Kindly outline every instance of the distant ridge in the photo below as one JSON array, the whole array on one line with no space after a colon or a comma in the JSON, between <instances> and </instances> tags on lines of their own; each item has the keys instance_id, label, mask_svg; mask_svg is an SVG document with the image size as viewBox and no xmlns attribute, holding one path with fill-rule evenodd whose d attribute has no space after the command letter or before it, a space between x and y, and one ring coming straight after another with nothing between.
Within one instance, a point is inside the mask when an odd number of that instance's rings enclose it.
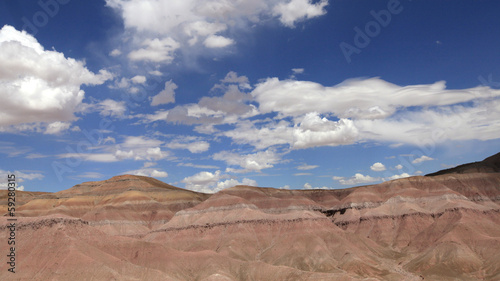
<instances>
[{"instance_id":1,"label":"distant ridge","mask_svg":"<svg viewBox=\"0 0 500 281\"><path fill-rule=\"evenodd\" d=\"M85 182L81 184L78 184L69 189L57 192L58 195L71 194L82 194L80 195L89 194L94 194L120 193L126 191L136 190L137 191L176 191L181 192L196 193L196 192L173 186L156 179L150 177L133 175L119 175L106 180Z\"/></svg>"},{"instance_id":2,"label":"distant ridge","mask_svg":"<svg viewBox=\"0 0 500 281\"><path fill-rule=\"evenodd\" d=\"M500 172L500 152L494 155L487 158L482 161L475 162L471 163L463 164L456 167L442 170L432 173L425 175L428 176L435 176L454 173L460 174L473 173L495 173Z\"/></svg>"}]
</instances>

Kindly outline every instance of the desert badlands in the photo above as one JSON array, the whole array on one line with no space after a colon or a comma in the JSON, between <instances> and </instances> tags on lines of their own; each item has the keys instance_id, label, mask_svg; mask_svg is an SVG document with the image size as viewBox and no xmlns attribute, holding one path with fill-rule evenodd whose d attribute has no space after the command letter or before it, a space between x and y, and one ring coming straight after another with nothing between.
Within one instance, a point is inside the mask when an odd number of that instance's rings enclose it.
<instances>
[{"instance_id":1,"label":"desert badlands","mask_svg":"<svg viewBox=\"0 0 500 281\"><path fill-rule=\"evenodd\" d=\"M9 272L9 255L11 246L7 242L11 233L8 208L8 191L2 191L0 199L3 216L0 223L1 280L493 280L500 280L500 153L479 162L467 164L425 176L416 176L373 185L334 190L289 190L244 186L237 186L212 194L199 193L172 186L155 179L141 176L121 175L102 181L86 182L56 193L16 191L15 230L15 273Z\"/></svg>"}]
</instances>

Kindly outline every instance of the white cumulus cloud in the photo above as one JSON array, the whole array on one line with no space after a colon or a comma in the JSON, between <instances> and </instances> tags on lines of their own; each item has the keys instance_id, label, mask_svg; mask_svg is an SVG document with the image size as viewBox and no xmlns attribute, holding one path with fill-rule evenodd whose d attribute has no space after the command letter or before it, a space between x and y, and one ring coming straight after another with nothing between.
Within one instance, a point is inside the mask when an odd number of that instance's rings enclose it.
<instances>
[{"instance_id":1,"label":"white cumulus cloud","mask_svg":"<svg viewBox=\"0 0 500 281\"><path fill-rule=\"evenodd\" d=\"M310 184L309 183L305 183L303 187L303 189L309 190L318 189L325 189L323 190L329 189L329 188L325 186L321 187L314 187Z\"/></svg>"},{"instance_id":2,"label":"white cumulus cloud","mask_svg":"<svg viewBox=\"0 0 500 281\"><path fill-rule=\"evenodd\" d=\"M334 176L333 179L337 181L343 185L353 185L369 183L370 183L382 180L379 178L375 178L368 175L364 175L360 173L356 173L355 175L349 178Z\"/></svg>"},{"instance_id":3,"label":"white cumulus cloud","mask_svg":"<svg viewBox=\"0 0 500 281\"><path fill-rule=\"evenodd\" d=\"M298 125L294 127L293 134L293 140L292 147L295 149L301 149L319 146L334 146L350 144L354 143L358 136L358 131L351 120L347 119L342 119L338 121L330 121L325 117L321 118L316 112L312 112L305 115L305 116Z\"/></svg>"},{"instance_id":4,"label":"white cumulus cloud","mask_svg":"<svg viewBox=\"0 0 500 281\"><path fill-rule=\"evenodd\" d=\"M213 155L213 159L216 160L225 161L228 165L233 166L237 166L241 167L245 171L260 171L260 170L274 167L275 163L276 164L282 161L280 155L271 149L267 150L249 154L240 154L232 152L224 151L218 152Z\"/></svg>"},{"instance_id":5,"label":"white cumulus cloud","mask_svg":"<svg viewBox=\"0 0 500 281\"><path fill-rule=\"evenodd\" d=\"M131 79L132 82L136 84L141 84L145 83L147 79L146 78L145 76L141 75L137 75L132 78Z\"/></svg>"},{"instance_id":6,"label":"white cumulus cloud","mask_svg":"<svg viewBox=\"0 0 500 281\"><path fill-rule=\"evenodd\" d=\"M328 0L322 0L314 4L311 0L292 0L286 3L282 2L278 3L273 9L273 14L280 17L281 23L289 27L294 27L296 22L311 18L317 17L326 14L326 10L324 9L328 4Z\"/></svg>"},{"instance_id":7,"label":"white cumulus cloud","mask_svg":"<svg viewBox=\"0 0 500 281\"><path fill-rule=\"evenodd\" d=\"M386 169L385 165L381 164L383 163L378 162L376 163L375 163L369 168L373 171L378 171L376 172L385 171Z\"/></svg>"},{"instance_id":8,"label":"white cumulus cloud","mask_svg":"<svg viewBox=\"0 0 500 281\"><path fill-rule=\"evenodd\" d=\"M417 164L427 161L435 160L434 159L428 156L424 155L418 158L413 160L412 162L413 164Z\"/></svg>"},{"instance_id":9,"label":"white cumulus cloud","mask_svg":"<svg viewBox=\"0 0 500 281\"><path fill-rule=\"evenodd\" d=\"M404 178L406 178L412 176L407 173L402 173L402 174L390 176L390 177L386 179L388 180L392 180Z\"/></svg>"},{"instance_id":10,"label":"white cumulus cloud","mask_svg":"<svg viewBox=\"0 0 500 281\"><path fill-rule=\"evenodd\" d=\"M163 63L167 64L171 63L174 58L174 53L180 46L180 44L170 37L162 39L157 38L151 39L147 39L141 44L142 48L133 51L128 54L129 59L133 61L146 61L158 63Z\"/></svg>"},{"instance_id":11,"label":"white cumulus cloud","mask_svg":"<svg viewBox=\"0 0 500 281\"><path fill-rule=\"evenodd\" d=\"M246 178L243 178L241 182L233 178L229 178L229 175L222 174L220 170L218 170L213 173L204 171L196 174L192 176L184 178L182 181L185 185L186 188L194 191L208 193L215 193L226 188L232 187L238 185L257 186L257 182L254 180Z\"/></svg>"},{"instance_id":12,"label":"white cumulus cloud","mask_svg":"<svg viewBox=\"0 0 500 281\"><path fill-rule=\"evenodd\" d=\"M164 171L152 168L143 168L141 169L128 171L122 174L129 174L134 175L151 177L158 178L163 178L168 177L168 173Z\"/></svg>"},{"instance_id":13,"label":"white cumulus cloud","mask_svg":"<svg viewBox=\"0 0 500 281\"><path fill-rule=\"evenodd\" d=\"M6 127L13 126L14 130L31 129L37 131L36 127L42 127L48 124L58 124L46 129L45 132L55 131L54 126L59 126L67 123L53 123L57 122L70 122L76 119L74 115L85 96L84 91L80 89L82 85L100 85L113 76L103 69L98 75L90 71L85 67L84 62L65 57L63 53L52 50L45 50L34 37L23 31L18 31L14 27L6 25L0 29L0 127L7 131ZM31 123L36 125L31 126L21 125L22 124Z\"/></svg>"},{"instance_id":14,"label":"white cumulus cloud","mask_svg":"<svg viewBox=\"0 0 500 281\"><path fill-rule=\"evenodd\" d=\"M152 98L151 106L155 106L163 104L174 103L175 101L175 90L179 87L171 80L165 83L165 88L158 94Z\"/></svg>"},{"instance_id":15,"label":"white cumulus cloud","mask_svg":"<svg viewBox=\"0 0 500 281\"><path fill-rule=\"evenodd\" d=\"M190 151L192 153L199 153L207 151L210 147L210 146L209 142L196 140L196 138L184 137L182 138L183 137L170 141L165 144L165 146L171 149L186 149Z\"/></svg>"},{"instance_id":16,"label":"white cumulus cloud","mask_svg":"<svg viewBox=\"0 0 500 281\"><path fill-rule=\"evenodd\" d=\"M241 0L237 1L217 0L204 1L196 0L106 0L106 4L118 13L122 18L127 33L133 34L135 38L141 38L142 40L131 40L129 48L135 49L127 56L133 61L148 61L156 63L168 64L173 61L178 49L180 54L190 52L198 55L208 49L223 48L235 44L235 34L248 30L254 25L266 22L271 18L279 19L286 27L294 28L295 23L320 16L326 13L325 7L328 1L324 0L314 4L311 0ZM114 50L111 55L119 55Z\"/></svg>"},{"instance_id":17,"label":"white cumulus cloud","mask_svg":"<svg viewBox=\"0 0 500 281\"><path fill-rule=\"evenodd\" d=\"M299 170L310 170L315 169L319 167L318 165L310 165L305 164L295 167Z\"/></svg>"},{"instance_id":18,"label":"white cumulus cloud","mask_svg":"<svg viewBox=\"0 0 500 281\"><path fill-rule=\"evenodd\" d=\"M206 47L211 48L221 48L226 47L230 45L234 44L234 40L221 36L216 35L212 35L205 39L204 44Z\"/></svg>"}]
</instances>

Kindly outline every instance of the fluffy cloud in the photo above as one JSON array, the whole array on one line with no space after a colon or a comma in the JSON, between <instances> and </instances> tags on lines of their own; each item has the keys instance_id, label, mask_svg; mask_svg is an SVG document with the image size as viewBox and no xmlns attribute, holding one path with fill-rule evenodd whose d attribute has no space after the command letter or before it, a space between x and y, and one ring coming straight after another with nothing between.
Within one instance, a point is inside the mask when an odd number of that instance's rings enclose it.
<instances>
[{"instance_id":1,"label":"fluffy cloud","mask_svg":"<svg viewBox=\"0 0 500 281\"><path fill-rule=\"evenodd\" d=\"M98 103L97 106L101 116L107 116L118 117L123 116L126 110L125 102L124 101L118 102L110 99L106 99Z\"/></svg>"},{"instance_id":2,"label":"fluffy cloud","mask_svg":"<svg viewBox=\"0 0 500 281\"><path fill-rule=\"evenodd\" d=\"M500 138L500 91L486 87L480 87L458 90L447 90L443 81L427 85L399 86L377 78L347 80L335 86L325 86L311 81L281 80L274 78L263 79L252 90L247 77L238 75L232 71L211 89L215 92L222 91L222 96L202 97L198 103L177 106L170 110L160 110L153 114L138 116L144 124L160 120L175 124L196 125L195 132L231 138L234 143L253 146L258 150L264 150L275 146L298 150L314 147L348 145L360 142L371 141L393 143L393 148L406 144L427 146L454 140L470 140L474 139L487 140ZM234 125L221 131L217 126L223 125Z\"/></svg>"},{"instance_id":3,"label":"fluffy cloud","mask_svg":"<svg viewBox=\"0 0 500 281\"><path fill-rule=\"evenodd\" d=\"M287 121L282 120L277 123L273 121L266 123L259 128L252 122L239 122L234 130L227 131L222 134L233 139L237 143L247 143L252 145L259 149L264 149L274 145L287 144L293 149L303 149L320 146L334 146L350 144L354 143L358 137L358 131L351 120L346 119L342 119L338 121L331 121L315 112L311 112L296 121L294 125Z\"/></svg>"},{"instance_id":4,"label":"fluffy cloud","mask_svg":"<svg viewBox=\"0 0 500 281\"><path fill-rule=\"evenodd\" d=\"M290 122L283 120L276 122L274 120L267 122L258 122L262 124L257 124L253 122L245 120L237 123L235 129L222 132L221 134L232 139L235 143L242 144L250 144L259 149L265 149L271 146L285 144L292 145L294 141L293 130L293 126Z\"/></svg>"},{"instance_id":5,"label":"fluffy cloud","mask_svg":"<svg viewBox=\"0 0 500 281\"><path fill-rule=\"evenodd\" d=\"M189 167L201 169L219 169L219 167L218 166L210 165L195 164L191 163L179 163L177 166Z\"/></svg>"},{"instance_id":6,"label":"fluffy cloud","mask_svg":"<svg viewBox=\"0 0 500 281\"><path fill-rule=\"evenodd\" d=\"M354 143L358 136L358 131L351 120L346 119L342 119L338 121L330 121L325 117L321 118L316 112L306 114L306 115L298 125L294 127L293 134L293 140L292 147L295 149L301 149L319 146L334 146L350 144Z\"/></svg>"},{"instance_id":7,"label":"fluffy cloud","mask_svg":"<svg viewBox=\"0 0 500 281\"><path fill-rule=\"evenodd\" d=\"M420 111L407 111L399 113L397 117L385 120L359 120L355 121L356 126L361 130L366 131L366 138L379 141L402 142L417 145L431 145L456 140L488 140L500 138L500 99L495 99L479 98L470 105L457 105L423 109ZM497 90L490 90L485 92L496 94Z\"/></svg>"},{"instance_id":8,"label":"fluffy cloud","mask_svg":"<svg viewBox=\"0 0 500 281\"><path fill-rule=\"evenodd\" d=\"M184 29L185 33L190 37L189 41L188 41L190 45L195 45L198 41L198 37L213 36L218 33L227 29L227 25L222 23L212 23L204 21L198 21L187 24Z\"/></svg>"},{"instance_id":9,"label":"fluffy cloud","mask_svg":"<svg viewBox=\"0 0 500 281\"><path fill-rule=\"evenodd\" d=\"M440 143L450 140L495 139L500 137L500 91L485 87L457 90L447 90L443 81L428 85L413 85L401 87L376 78L347 80L335 86L329 87L310 81L280 80L276 78L269 78L256 85L251 93L258 105L259 113L277 113L277 119L286 120L288 116L294 119L293 130L289 128L292 123L273 121L258 128L248 123L242 123L232 132L224 133L238 143L249 143L261 149L267 146L279 144L289 144L295 149L306 148L316 146L353 144L358 141L381 141L402 144L425 145ZM329 116L336 116L340 121L331 121ZM261 140L255 136L267 138Z\"/></svg>"},{"instance_id":10,"label":"fluffy cloud","mask_svg":"<svg viewBox=\"0 0 500 281\"><path fill-rule=\"evenodd\" d=\"M215 35L211 35L204 41L204 45L208 48L221 48L226 47L230 45L234 44L234 40L221 36Z\"/></svg>"},{"instance_id":11,"label":"fluffy cloud","mask_svg":"<svg viewBox=\"0 0 500 281\"><path fill-rule=\"evenodd\" d=\"M443 81L428 85L414 85L402 87L385 81L379 78L359 79L347 80L335 86L329 87L313 82L307 81L285 80L281 81L277 78L268 78L263 82L259 83L251 93L259 104L259 110L264 113L275 112L288 116L297 116L313 112L332 114L340 118L367 119L377 119L389 117L402 107L429 106L442 106L468 102L478 98L500 97L500 90L493 90L483 87L460 90L447 90Z\"/></svg>"},{"instance_id":12,"label":"fluffy cloud","mask_svg":"<svg viewBox=\"0 0 500 281\"><path fill-rule=\"evenodd\" d=\"M134 0L130 1L120 0L107 0L107 5L120 12L126 28L133 29L143 33L170 34L181 33L187 35L190 40L199 36L207 36L214 35L227 29L228 24L236 22L244 26L245 21L256 23L270 15L278 17L283 24L292 28L295 22L301 21L323 15L327 12L323 9L329 2L325 0L313 4L311 0L245 0L237 1L215 0L208 1L192 0Z\"/></svg>"},{"instance_id":13,"label":"fluffy cloud","mask_svg":"<svg viewBox=\"0 0 500 281\"><path fill-rule=\"evenodd\" d=\"M99 112L100 116L111 117L123 117L126 110L126 106L124 101L118 101L107 99L102 101L96 102L89 104L82 104L80 107L80 113Z\"/></svg>"},{"instance_id":14,"label":"fluffy cloud","mask_svg":"<svg viewBox=\"0 0 500 281\"><path fill-rule=\"evenodd\" d=\"M32 153L28 154L25 158L30 159L36 159L49 157L47 155L43 155L39 153Z\"/></svg>"},{"instance_id":15,"label":"fluffy cloud","mask_svg":"<svg viewBox=\"0 0 500 281\"><path fill-rule=\"evenodd\" d=\"M157 70L152 70L154 71L149 71L148 73L155 76L163 76L163 73Z\"/></svg>"},{"instance_id":16,"label":"fluffy cloud","mask_svg":"<svg viewBox=\"0 0 500 281\"><path fill-rule=\"evenodd\" d=\"M151 106L155 106L163 104L174 103L175 101L175 91L178 87L177 85L170 80L165 83L165 88L158 94L152 98Z\"/></svg>"},{"instance_id":17,"label":"fluffy cloud","mask_svg":"<svg viewBox=\"0 0 500 281\"><path fill-rule=\"evenodd\" d=\"M107 5L116 11L122 17L126 30L133 33L135 38L143 38L143 41L137 42L131 41L133 50L128 56L131 60L140 61L148 61L167 64L172 62L176 51L182 47L182 52L200 52L199 43L205 48L223 48L234 44L233 35L271 17L278 18L287 27L294 27L295 23L326 14L325 6L328 4L326 0L314 3L310 0L242 0L238 1L216 0L207 1L195 0L106 0ZM119 55L118 51L111 54Z\"/></svg>"},{"instance_id":18,"label":"fluffy cloud","mask_svg":"<svg viewBox=\"0 0 500 281\"><path fill-rule=\"evenodd\" d=\"M198 104L201 107L206 108L215 112L219 112L228 115L236 115L243 118L248 117L255 115L256 111L255 107L246 103L248 101L252 98L248 95L239 91L238 86L234 85L229 85L225 94L221 97L203 97Z\"/></svg>"},{"instance_id":19,"label":"fluffy cloud","mask_svg":"<svg viewBox=\"0 0 500 281\"><path fill-rule=\"evenodd\" d=\"M128 58L134 61L146 61L158 63L163 63L167 64L171 63L174 58L174 53L181 45L173 39L169 37L162 39L157 38L153 39L147 39L141 44L142 48L133 51L128 54Z\"/></svg>"},{"instance_id":20,"label":"fluffy cloud","mask_svg":"<svg viewBox=\"0 0 500 281\"><path fill-rule=\"evenodd\" d=\"M321 187L314 187L310 184L309 183L305 183L303 187L303 189L309 190L318 189L329 189L329 188L325 186Z\"/></svg>"},{"instance_id":21,"label":"fluffy cloud","mask_svg":"<svg viewBox=\"0 0 500 281\"><path fill-rule=\"evenodd\" d=\"M134 175L151 177L158 178L163 178L168 177L168 173L164 171L159 170L152 168L143 168L141 169L128 171L122 174L129 174Z\"/></svg>"},{"instance_id":22,"label":"fluffy cloud","mask_svg":"<svg viewBox=\"0 0 500 281\"><path fill-rule=\"evenodd\" d=\"M139 122L140 123L149 123L159 121L166 121L168 116L169 112L168 110L161 110L157 111L153 114L141 114L134 116L141 119Z\"/></svg>"},{"instance_id":23,"label":"fluffy cloud","mask_svg":"<svg viewBox=\"0 0 500 281\"><path fill-rule=\"evenodd\" d=\"M198 104L186 104L188 105L177 106L169 111L166 115L165 121L170 123L179 124L191 125L198 124L222 124L226 115L222 112L215 111L204 107L202 107Z\"/></svg>"},{"instance_id":24,"label":"fluffy cloud","mask_svg":"<svg viewBox=\"0 0 500 281\"><path fill-rule=\"evenodd\" d=\"M245 178L243 178L243 179L241 182L235 179L230 179L223 181L218 182L216 188L216 190L221 190L227 188L233 187L239 185L254 186L258 186L256 181L251 179Z\"/></svg>"},{"instance_id":25,"label":"fluffy cloud","mask_svg":"<svg viewBox=\"0 0 500 281\"><path fill-rule=\"evenodd\" d=\"M305 73L304 72L304 68L292 68L292 70L293 74L290 77L290 79L296 79L296 75L299 74Z\"/></svg>"},{"instance_id":26,"label":"fluffy cloud","mask_svg":"<svg viewBox=\"0 0 500 281\"><path fill-rule=\"evenodd\" d=\"M369 168L373 171L378 171L376 172L385 171L386 169L385 165L381 164L383 163L378 162L376 163L375 163Z\"/></svg>"},{"instance_id":27,"label":"fluffy cloud","mask_svg":"<svg viewBox=\"0 0 500 281\"><path fill-rule=\"evenodd\" d=\"M147 79L146 78L146 77L141 75L137 75L132 78L131 79L132 82L136 84L141 84L145 83Z\"/></svg>"},{"instance_id":28,"label":"fluffy cloud","mask_svg":"<svg viewBox=\"0 0 500 281\"><path fill-rule=\"evenodd\" d=\"M189 0L176 0L170 1L148 0L134 0L130 1L118 0L106 0L107 5L119 11L124 21L125 27L132 29L135 29L140 32L150 32L162 34L167 34L172 32L177 27L186 22L193 21L200 18L191 11L195 8L195 1Z\"/></svg>"},{"instance_id":29,"label":"fluffy cloud","mask_svg":"<svg viewBox=\"0 0 500 281\"><path fill-rule=\"evenodd\" d=\"M158 164L155 162L145 162L144 164L144 168L147 168L152 167Z\"/></svg>"},{"instance_id":30,"label":"fluffy cloud","mask_svg":"<svg viewBox=\"0 0 500 281\"><path fill-rule=\"evenodd\" d=\"M184 178L182 181L187 189L193 190L198 192L211 193L215 193L223 189L231 187L238 185L242 185L257 186L257 182L248 178L244 178L241 182L233 178L227 178L230 176L222 174L220 170L213 173L204 171L196 174L192 176Z\"/></svg>"},{"instance_id":31,"label":"fluffy cloud","mask_svg":"<svg viewBox=\"0 0 500 281\"><path fill-rule=\"evenodd\" d=\"M116 162L124 160L147 161L156 161L164 159L170 156L168 152L161 149L163 142L159 140L141 136L127 136L122 143L110 145L104 145L99 147L100 151L93 153L78 153L72 152L58 155L58 158L69 158L80 159L84 161L101 162Z\"/></svg>"},{"instance_id":32,"label":"fluffy cloud","mask_svg":"<svg viewBox=\"0 0 500 281\"><path fill-rule=\"evenodd\" d=\"M301 165L297 167L295 167L299 170L310 170L315 169L319 167L318 165L310 165L305 164Z\"/></svg>"},{"instance_id":33,"label":"fluffy cloud","mask_svg":"<svg viewBox=\"0 0 500 281\"><path fill-rule=\"evenodd\" d=\"M60 159L66 158L67 159L76 159L84 161L99 162L107 163L112 162L116 162L120 160L121 159L114 154L112 153L63 153L65 154L60 154L56 156Z\"/></svg>"},{"instance_id":34,"label":"fluffy cloud","mask_svg":"<svg viewBox=\"0 0 500 281\"><path fill-rule=\"evenodd\" d=\"M382 180L379 178L375 178L368 175L364 175L360 173L356 173L353 177L349 178L334 176L333 179L337 181L343 185L355 185L369 183L370 183Z\"/></svg>"},{"instance_id":35,"label":"fluffy cloud","mask_svg":"<svg viewBox=\"0 0 500 281\"><path fill-rule=\"evenodd\" d=\"M62 122L56 121L58 122L53 122L47 125L46 129L44 133L45 134L59 134L64 131L68 130L70 127L70 123L68 122Z\"/></svg>"},{"instance_id":36,"label":"fluffy cloud","mask_svg":"<svg viewBox=\"0 0 500 281\"><path fill-rule=\"evenodd\" d=\"M386 179L387 180L392 180L404 178L412 176L407 173L401 173L403 174L395 175L391 176Z\"/></svg>"},{"instance_id":37,"label":"fluffy cloud","mask_svg":"<svg viewBox=\"0 0 500 281\"><path fill-rule=\"evenodd\" d=\"M399 170L403 169L403 166L400 164L396 165L395 168Z\"/></svg>"},{"instance_id":38,"label":"fluffy cloud","mask_svg":"<svg viewBox=\"0 0 500 281\"><path fill-rule=\"evenodd\" d=\"M137 75L129 79L124 77L118 78L115 80L113 84L108 86L111 89L125 89L130 93L135 94L139 92L141 90L137 87L133 85L142 84L144 84L147 80L145 76L139 75Z\"/></svg>"},{"instance_id":39,"label":"fluffy cloud","mask_svg":"<svg viewBox=\"0 0 500 281\"><path fill-rule=\"evenodd\" d=\"M210 145L209 143L205 141L200 141L196 139L198 138L192 137L182 137L175 139L166 143L165 146L171 149L186 149L190 151L192 153L199 153L207 151L209 149Z\"/></svg>"},{"instance_id":40,"label":"fluffy cloud","mask_svg":"<svg viewBox=\"0 0 500 281\"><path fill-rule=\"evenodd\" d=\"M255 171L260 171L260 170L274 167L275 163L276 164L282 161L280 155L273 150L269 149L265 151L261 151L251 154L241 154L225 151L219 152L213 155L213 159L222 161L226 162L229 166L238 166L242 168L240 172Z\"/></svg>"},{"instance_id":41,"label":"fluffy cloud","mask_svg":"<svg viewBox=\"0 0 500 281\"><path fill-rule=\"evenodd\" d=\"M113 57L119 56L123 53L118 49L115 49L113 50L108 54Z\"/></svg>"},{"instance_id":42,"label":"fluffy cloud","mask_svg":"<svg viewBox=\"0 0 500 281\"><path fill-rule=\"evenodd\" d=\"M141 118L141 123L148 123L162 120L170 123L190 125L200 124L205 126L224 124L232 124L237 122L242 119L251 117L258 114L256 107L248 102L253 98L248 94L240 91L240 89L246 89L250 88L247 77L243 76L239 76L234 72L229 72L224 79L221 80L221 84L215 85L211 90L224 90L223 96L208 97L204 97L196 104L194 103L177 106L170 110L160 110L153 114L141 115L135 116ZM178 87L170 81L165 84L165 90L161 93L153 98L152 105L174 101L174 90Z\"/></svg>"},{"instance_id":43,"label":"fluffy cloud","mask_svg":"<svg viewBox=\"0 0 500 281\"><path fill-rule=\"evenodd\" d=\"M417 164L427 161L435 160L434 159L425 155L422 156L418 158L413 160L412 162L413 164Z\"/></svg>"},{"instance_id":44,"label":"fluffy cloud","mask_svg":"<svg viewBox=\"0 0 500 281\"><path fill-rule=\"evenodd\" d=\"M322 0L314 4L313 4L311 0L292 0L286 3L281 2L276 5L273 9L273 15L279 16L282 24L289 27L294 27L295 22L302 21L306 19L317 17L326 14L326 10L324 9L328 4L328 0Z\"/></svg>"},{"instance_id":45,"label":"fluffy cloud","mask_svg":"<svg viewBox=\"0 0 500 281\"><path fill-rule=\"evenodd\" d=\"M219 85L214 86L214 88L219 87L223 89L225 88L224 85L231 84L236 84L242 89L251 89L248 78L245 76L238 76L238 75L235 71L231 71L226 74L225 78L224 78L220 80L222 84L217 84Z\"/></svg>"},{"instance_id":46,"label":"fluffy cloud","mask_svg":"<svg viewBox=\"0 0 500 281\"><path fill-rule=\"evenodd\" d=\"M208 185L212 183L216 182L220 179L221 175L221 171L217 169L217 171L213 173L204 171L196 174L192 176L184 178L182 181L190 186L197 185Z\"/></svg>"},{"instance_id":47,"label":"fluffy cloud","mask_svg":"<svg viewBox=\"0 0 500 281\"><path fill-rule=\"evenodd\" d=\"M11 26L6 25L0 31L0 127L14 126L17 130L32 129L36 131L36 127L42 127L48 124L59 124L45 130L50 133L57 126L67 123L53 123L57 122L70 122L76 119L74 114L84 98L84 91L79 88L83 85L98 85L113 77L109 73L103 70L98 74L93 73L86 68L83 62L70 58L66 58L62 53L52 50L46 50L39 44L35 38L24 31L18 31ZM31 123L36 125L30 126L19 126L17 125Z\"/></svg>"}]
</instances>

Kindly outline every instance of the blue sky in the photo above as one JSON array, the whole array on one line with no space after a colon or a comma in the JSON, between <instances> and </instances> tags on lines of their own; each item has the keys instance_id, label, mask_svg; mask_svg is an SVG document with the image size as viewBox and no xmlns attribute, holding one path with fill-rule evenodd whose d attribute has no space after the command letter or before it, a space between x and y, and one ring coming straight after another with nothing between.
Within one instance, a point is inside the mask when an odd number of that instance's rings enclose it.
<instances>
[{"instance_id":1,"label":"blue sky","mask_svg":"<svg viewBox=\"0 0 500 281\"><path fill-rule=\"evenodd\" d=\"M16 173L20 189L31 191L59 191L85 181L103 180L124 173L151 176L174 185L204 192L214 192L238 184L297 189L304 188L341 188L424 174L459 164L479 160L498 152L500 141L500 22L498 1L422 1L242 0L238 1L160 0L109 0L103 1L41 0L41 1L0 1L0 174Z\"/></svg>"}]
</instances>

